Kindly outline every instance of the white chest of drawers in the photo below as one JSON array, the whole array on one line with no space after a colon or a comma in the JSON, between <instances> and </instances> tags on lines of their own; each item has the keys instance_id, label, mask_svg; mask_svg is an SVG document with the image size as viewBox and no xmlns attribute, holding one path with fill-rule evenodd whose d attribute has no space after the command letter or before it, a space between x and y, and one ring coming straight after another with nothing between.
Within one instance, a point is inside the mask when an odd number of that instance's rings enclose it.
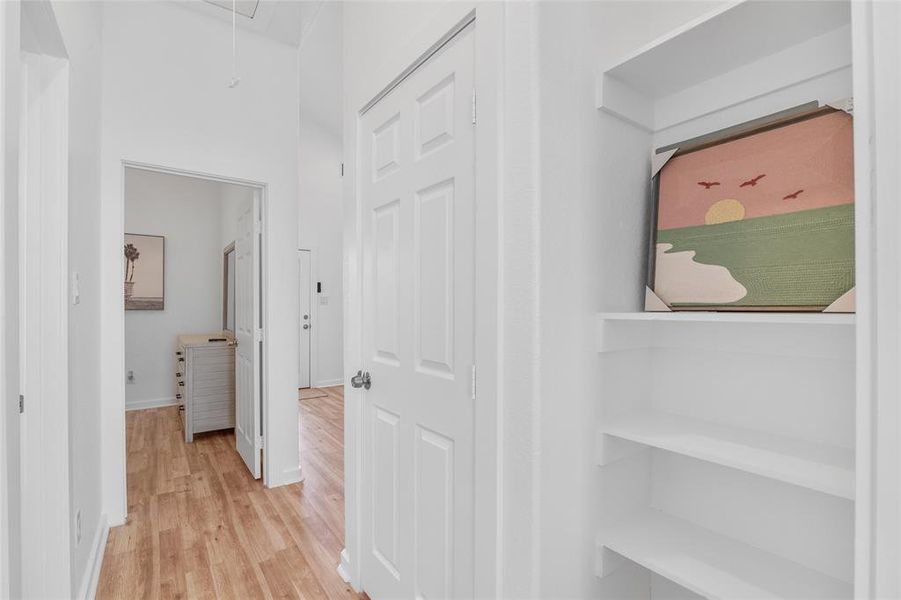
<instances>
[{"instance_id":1,"label":"white chest of drawers","mask_svg":"<svg viewBox=\"0 0 901 600\"><path fill-rule=\"evenodd\" d=\"M186 442L192 442L194 433L233 428L235 423L235 351L231 336L218 332L212 334L184 335L178 337L175 357L176 393Z\"/></svg>"}]
</instances>

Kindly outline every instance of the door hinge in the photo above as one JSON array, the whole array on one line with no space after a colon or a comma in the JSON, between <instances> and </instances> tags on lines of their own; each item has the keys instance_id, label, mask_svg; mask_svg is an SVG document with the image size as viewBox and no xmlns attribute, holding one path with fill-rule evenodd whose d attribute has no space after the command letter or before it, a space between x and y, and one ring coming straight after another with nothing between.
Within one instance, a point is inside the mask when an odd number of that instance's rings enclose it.
<instances>
[{"instance_id":1,"label":"door hinge","mask_svg":"<svg viewBox=\"0 0 901 600\"><path fill-rule=\"evenodd\" d=\"M19 414L25 413L24 412L24 403L25 399L24 395L20 394L18 400L18 408Z\"/></svg>"},{"instance_id":2,"label":"door hinge","mask_svg":"<svg viewBox=\"0 0 901 600\"><path fill-rule=\"evenodd\" d=\"M254 234L257 235L261 234L262 230L262 228L261 221L254 221L254 227L253 225Z\"/></svg>"},{"instance_id":3,"label":"door hinge","mask_svg":"<svg viewBox=\"0 0 901 600\"><path fill-rule=\"evenodd\" d=\"M471 368L471 399L474 400L476 399L477 382L476 373L476 367L474 364Z\"/></svg>"},{"instance_id":4,"label":"door hinge","mask_svg":"<svg viewBox=\"0 0 901 600\"><path fill-rule=\"evenodd\" d=\"M259 342L263 341L263 330L261 329L256 329L255 332L255 342Z\"/></svg>"},{"instance_id":5,"label":"door hinge","mask_svg":"<svg viewBox=\"0 0 901 600\"><path fill-rule=\"evenodd\" d=\"M475 125L476 123L476 91L473 87L472 93L471 116L472 120L472 124Z\"/></svg>"},{"instance_id":6,"label":"door hinge","mask_svg":"<svg viewBox=\"0 0 901 600\"><path fill-rule=\"evenodd\" d=\"M258 436L257 442L260 449L263 449L264 444L264 440L263 436Z\"/></svg>"}]
</instances>

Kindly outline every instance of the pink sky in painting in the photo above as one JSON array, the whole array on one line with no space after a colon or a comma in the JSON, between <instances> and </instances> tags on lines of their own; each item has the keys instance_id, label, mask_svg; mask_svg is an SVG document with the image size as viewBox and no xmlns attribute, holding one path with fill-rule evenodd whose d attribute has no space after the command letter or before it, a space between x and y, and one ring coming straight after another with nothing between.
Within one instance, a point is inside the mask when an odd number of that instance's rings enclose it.
<instances>
[{"instance_id":1,"label":"pink sky in painting","mask_svg":"<svg viewBox=\"0 0 901 600\"><path fill-rule=\"evenodd\" d=\"M661 170L658 229L667 229L703 225L707 211L715 202L729 198L737 200L745 206L745 219L851 203L853 199L852 119L848 114L839 111L673 158Z\"/></svg>"}]
</instances>

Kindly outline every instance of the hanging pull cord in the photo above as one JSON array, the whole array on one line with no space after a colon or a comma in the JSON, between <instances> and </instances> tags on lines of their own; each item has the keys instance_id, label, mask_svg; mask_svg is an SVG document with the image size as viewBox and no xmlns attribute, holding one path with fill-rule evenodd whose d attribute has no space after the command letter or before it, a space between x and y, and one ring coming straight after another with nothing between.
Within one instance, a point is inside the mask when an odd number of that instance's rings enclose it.
<instances>
[{"instance_id":1,"label":"hanging pull cord","mask_svg":"<svg viewBox=\"0 0 901 600\"><path fill-rule=\"evenodd\" d=\"M232 0L232 76L230 82L229 80L228 88L235 88L240 82L240 78L237 74L236 49L236 0Z\"/></svg>"}]
</instances>

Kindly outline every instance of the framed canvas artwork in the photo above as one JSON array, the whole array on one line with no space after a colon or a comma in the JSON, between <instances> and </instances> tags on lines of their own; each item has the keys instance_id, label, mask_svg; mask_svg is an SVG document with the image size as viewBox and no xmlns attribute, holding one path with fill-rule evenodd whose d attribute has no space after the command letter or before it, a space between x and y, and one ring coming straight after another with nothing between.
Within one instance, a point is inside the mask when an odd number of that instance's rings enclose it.
<instances>
[{"instance_id":1,"label":"framed canvas artwork","mask_svg":"<svg viewBox=\"0 0 901 600\"><path fill-rule=\"evenodd\" d=\"M165 238L161 236L133 234L126 233L124 237L124 293L126 310L164 310L165 257Z\"/></svg>"},{"instance_id":2,"label":"framed canvas artwork","mask_svg":"<svg viewBox=\"0 0 901 600\"><path fill-rule=\"evenodd\" d=\"M766 118L763 125L733 128L730 134L704 138L682 145L660 169L653 184L656 192L648 286L653 293L647 298L661 310L802 311L853 311L854 263L854 202L852 116L846 112L826 107L781 118Z\"/></svg>"}]
</instances>

